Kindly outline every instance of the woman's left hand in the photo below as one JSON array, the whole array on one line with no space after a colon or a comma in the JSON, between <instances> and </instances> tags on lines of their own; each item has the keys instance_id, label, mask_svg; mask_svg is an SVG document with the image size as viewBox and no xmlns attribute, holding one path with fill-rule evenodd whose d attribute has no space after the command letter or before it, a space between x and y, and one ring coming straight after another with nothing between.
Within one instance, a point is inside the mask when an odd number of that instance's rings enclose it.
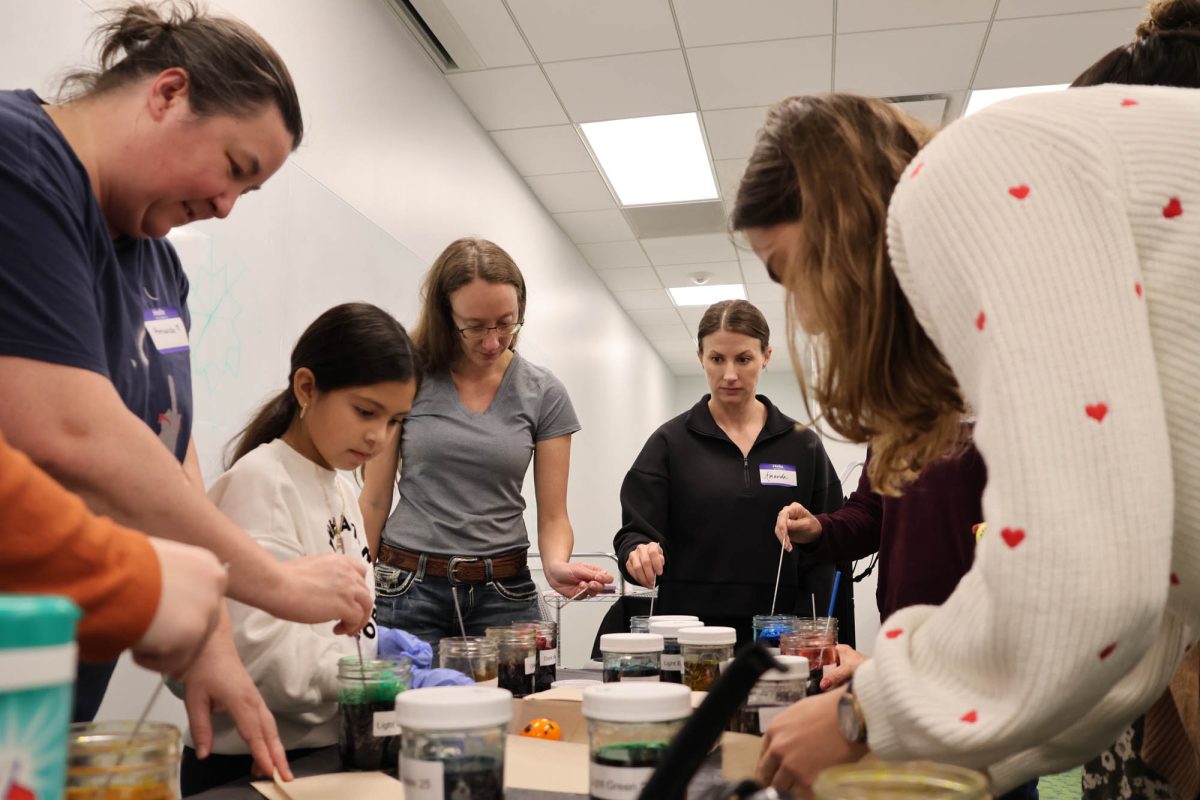
<instances>
[{"instance_id":1,"label":"woman's left hand","mask_svg":"<svg viewBox=\"0 0 1200 800\"><path fill-rule=\"evenodd\" d=\"M789 790L808 798L818 773L829 766L856 761L868 752L866 745L849 742L841 733L837 723L838 702L845 689L835 690L801 700L777 716L770 724L765 734L756 777L761 784Z\"/></svg>"},{"instance_id":2,"label":"woman's left hand","mask_svg":"<svg viewBox=\"0 0 1200 800\"><path fill-rule=\"evenodd\" d=\"M579 595L578 599L594 596L602 591L605 585L613 583L613 576L604 570L589 564L566 562L544 563L544 574L551 587L560 594L569 598Z\"/></svg>"}]
</instances>

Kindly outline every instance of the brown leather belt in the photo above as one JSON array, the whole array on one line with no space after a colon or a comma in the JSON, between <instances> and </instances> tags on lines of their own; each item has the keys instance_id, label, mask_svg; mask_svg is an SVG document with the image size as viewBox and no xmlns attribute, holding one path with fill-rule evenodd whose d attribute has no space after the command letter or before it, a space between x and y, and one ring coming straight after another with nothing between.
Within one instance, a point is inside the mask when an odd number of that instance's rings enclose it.
<instances>
[{"instance_id":1,"label":"brown leather belt","mask_svg":"<svg viewBox=\"0 0 1200 800\"><path fill-rule=\"evenodd\" d=\"M454 556L443 558L415 553L381 542L378 561L383 564L408 571L417 572L424 557L424 575L445 578L452 583L482 583L497 579L502 580L519 576L528 564L526 550L493 557Z\"/></svg>"}]
</instances>

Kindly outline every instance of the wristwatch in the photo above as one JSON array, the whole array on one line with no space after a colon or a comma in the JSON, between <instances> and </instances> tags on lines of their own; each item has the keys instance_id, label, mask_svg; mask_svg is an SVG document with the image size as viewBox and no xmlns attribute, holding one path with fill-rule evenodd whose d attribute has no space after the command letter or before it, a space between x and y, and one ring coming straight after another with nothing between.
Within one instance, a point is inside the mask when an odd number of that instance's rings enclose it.
<instances>
[{"instance_id":1,"label":"wristwatch","mask_svg":"<svg viewBox=\"0 0 1200 800\"><path fill-rule=\"evenodd\" d=\"M863 744L867 739L867 732L865 719L860 705L857 698L853 692L853 681L851 680L838 702L838 726L841 733L850 743Z\"/></svg>"}]
</instances>

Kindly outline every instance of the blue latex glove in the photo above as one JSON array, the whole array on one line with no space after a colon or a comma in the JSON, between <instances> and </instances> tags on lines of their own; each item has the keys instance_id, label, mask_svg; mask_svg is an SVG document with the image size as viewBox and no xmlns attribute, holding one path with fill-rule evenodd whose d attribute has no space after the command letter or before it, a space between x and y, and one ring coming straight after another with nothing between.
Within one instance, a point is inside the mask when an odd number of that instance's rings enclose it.
<instances>
[{"instance_id":1,"label":"blue latex glove","mask_svg":"<svg viewBox=\"0 0 1200 800\"><path fill-rule=\"evenodd\" d=\"M412 689L437 686L471 686L476 684L470 677L454 670L442 668L434 669L413 669L411 675Z\"/></svg>"},{"instance_id":2,"label":"blue latex glove","mask_svg":"<svg viewBox=\"0 0 1200 800\"><path fill-rule=\"evenodd\" d=\"M432 666L432 650L431 645L419 639L415 636L403 630L381 626L377 626L378 633L377 644L377 652L380 657L386 657L405 656L411 660L414 672L418 669L426 669Z\"/></svg>"}]
</instances>

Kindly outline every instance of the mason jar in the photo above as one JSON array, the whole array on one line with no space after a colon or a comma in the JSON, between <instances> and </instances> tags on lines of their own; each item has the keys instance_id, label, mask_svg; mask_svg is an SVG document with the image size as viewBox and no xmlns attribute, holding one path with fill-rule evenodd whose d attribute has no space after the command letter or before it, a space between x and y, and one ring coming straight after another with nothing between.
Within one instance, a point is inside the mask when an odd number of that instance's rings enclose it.
<instances>
[{"instance_id":1,"label":"mason jar","mask_svg":"<svg viewBox=\"0 0 1200 800\"><path fill-rule=\"evenodd\" d=\"M780 635L794 630L799 620L798 616L787 614L778 615L754 615L752 622L754 641L760 643L774 655L780 654Z\"/></svg>"},{"instance_id":2,"label":"mason jar","mask_svg":"<svg viewBox=\"0 0 1200 800\"><path fill-rule=\"evenodd\" d=\"M338 749L343 770L370 770L391 769L397 762L400 745L399 730L395 722L395 698L411 686L411 661L407 657L360 660L358 656L344 656L338 662Z\"/></svg>"},{"instance_id":3,"label":"mason jar","mask_svg":"<svg viewBox=\"0 0 1200 800\"><path fill-rule=\"evenodd\" d=\"M444 668L456 670L472 678L477 684L493 686L497 685L497 655L498 649L496 643L484 637L446 637L439 641L439 665Z\"/></svg>"},{"instance_id":4,"label":"mason jar","mask_svg":"<svg viewBox=\"0 0 1200 800\"><path fill-rule=\"evenodd\" d=\"M656 619L650 622L650 633L662 635L664 641L664 645L661 663L661 682L683 683L683 663L680 646L678 639L678 631L684 628L693 627L698 623L690 620L662 620Z\"/></svg>"},{"instance_id":5,"label":"mason jar","mask_svg":"<svg viewBox=\"0 0 1200 800\"><path fill-rule=\"evenodd\" d=\"M717 626L709 627L690 627L679 630L677 635L683 661L683 683L694 691L708 691L728 663L732 660L736 643L736 631L733 627Z\"/></svg>"},{"instance_id":6,"label":"mason jar","mask_svg":"<svg viewBox=\"0 0 1200 800\"><path fill-rule=\"evenodd\" d=\"M537 668L536 629L514 625L502 627L490 627L485 629L486 636L497 644L497 672L499 688L509 690L516 698L525 697L534 691L534 681Z\"/></svg>"},{"instance_id":7,"label":"mason jar","mask_svg":"<svg viewBox=\"0 0 1200 800\"><path fill-rule=\"evenodd\" d=\"M66 791L67 800L124 800L131 797L140 800L175 800L179 799L180 730L166 723L145 721L139 727L134 721L73 723L69 728Z\"/></svg>"},{"instance_id":8,"label":"mason jar","mask_svg":"<svg viewBox=\"0 0 1200 800\"><path fill-rule=\"evenodd\" d=\"M602 681L606 683L623 681L632 682L659 682L661 673L661 660L664 643L663 636L656 634L631 633L627 634L613 633L600 636L600 646L603 662Z\"/></svg>"},{"instance_id":9,"label":"mason jar","mask_svg":"<svg viewBox=\"0 0 1200 800\"><path fill-rule=\"evenodd\" d=\"M400 695L395 702L396 720L403 730L399 769L407 800L455 800L460 797L475 800L503 800L505 742L513 704L511 691L492 687L467 686L416 688Z\"/></svg>"},{"instance_id":10,"label":"mason jar","mask_svg":"<svg viewBox=\"0 0 1200 800\"><path fill-rule=\"evenodd\" d=\"M686 620L691 621L698 625L702 624L698 616L682 614L674 615L639 615L631 616L630 621L630 632L635 633L645 633L650 632L649 627L650 623L655 621L678 620Z\"/></svg>"},{"instance_id":11,"label":"mason jar","mask_svg":"<svg viewBox=\"0 0 1200 800\"><path fill-rule=\"evenodd\" d=\"M670 742L683 726L692 710L690 691L682 685L665 683L627 683L621 682L585 689L583 693L582 712L588 723L590 797L594 800L636 800L665 754Z\"/></svg>"},{"instance_id":12,"label":"mason jar","mask_svg":"<svg viewBox=\"0 0 1200 800\"><path fill-rule=\"evenodd\" d=\"M516 626L532 627L535 631L535 644L537 660L534 682L534 691L539 692L549 690L557 677L557 662L558 648L556 623L548 621L539 621L535 622L516 623Z\"/></svg>"},{"instance_id":13,"label":"mason jar","mask_svg":"<svg viewBox=\"0 0 1200 800\"><path fill-rule=\"evenodd\" d=\"M820 685L826 670L835 667L838 663L837 646L838 634L837 619L832 617L820 617L816 618L800 618L792 632L782 635L780 641L781 654L803 656L809 660L810 668L809 695L817 694L822 691Z\"/></svg>"},{"instance_id":14,"label":"mason jar","mask_svg":"<svg viewBox=\"0 0 1200 800\"><path fill-rule=\"evenodd\" d=\"M846 764L828 768L820 773L813 787L815 800L925 800L985 800L990 797L987 782L983 774L965 768L931 762L876 762L869 764Z\"/></svg>"},{"instance_id":15,"label":"mason jar","mask_svg":"<svg viewBox=\"0 0 1200 800\"><path fill-rule=\"evenodd\" d=\"M729 730L756 735L763 735L772 720L780 713L806 696L809 677L809 666L807 658L781 655L774 658L785 668L768 670L758 680L745 701L730 720Z\"/></svg>"}]
</instances>

